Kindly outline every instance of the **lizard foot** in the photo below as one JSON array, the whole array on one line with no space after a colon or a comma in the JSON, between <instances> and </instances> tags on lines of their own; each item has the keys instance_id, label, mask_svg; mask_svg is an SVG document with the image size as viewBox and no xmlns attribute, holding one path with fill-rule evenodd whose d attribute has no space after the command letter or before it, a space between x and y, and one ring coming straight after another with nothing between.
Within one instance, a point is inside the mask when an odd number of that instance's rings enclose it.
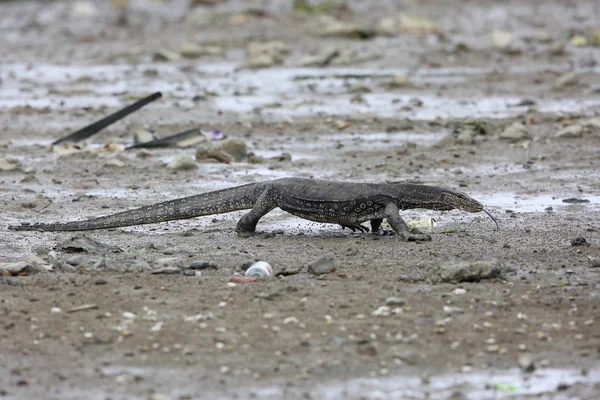
<instances>
[{"instance_id":1,"label":"lizard foot","mask_svg":"<svg viewBox=\"0 0 600 400\"><path fill-rule=\"evenodd\" d=\"M258 235L256 231L237 230L236 231L236 232L239 237L246 238L253 237Z\"/></svg>"}]
</instances>

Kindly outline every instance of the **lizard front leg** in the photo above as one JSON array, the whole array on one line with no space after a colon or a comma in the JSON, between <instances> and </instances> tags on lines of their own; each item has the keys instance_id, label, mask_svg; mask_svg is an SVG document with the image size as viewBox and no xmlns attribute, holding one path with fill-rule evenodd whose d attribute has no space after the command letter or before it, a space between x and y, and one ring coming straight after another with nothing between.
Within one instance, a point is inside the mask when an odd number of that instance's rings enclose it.
<instances>
[{"instance_id":1,"label":"lizard front leg","mask_svg":"<svg viewBox=\"0 0 600 400\"><path fill-rule=\"evenodd\" d=\"M256 229L257 224L262 217L277 207L276 195L274 190L271 188L267 188L258 198L255 203L253 208L238 221L236 228L237 234L241 236L250 236L254 234Z\"/></svg>"},{"instance_id":2,"label":"lizard front leg","mask_svg":"<svg viewBox=\"0 0 600 400\"><path fill-rule=\"evenodd\" d=\"M417 233L411 233L408 227L405 222L399 214L399 208L395 203L391 202L386 206L385 210L386 218L388 222L394 231L399 237L405 241L431 241L431 236L423 233L417 230Z\"/></svg>"}]
</instances>

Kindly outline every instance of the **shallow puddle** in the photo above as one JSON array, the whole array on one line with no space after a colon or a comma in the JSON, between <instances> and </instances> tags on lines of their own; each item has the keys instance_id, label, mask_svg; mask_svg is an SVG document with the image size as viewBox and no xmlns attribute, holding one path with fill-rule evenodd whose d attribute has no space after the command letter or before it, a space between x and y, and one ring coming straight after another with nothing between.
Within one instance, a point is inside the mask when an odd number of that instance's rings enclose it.
<instances>
[{"instance_id":1,"label":"shallow puddle","mask_svg":"<svg viewBox=\"0 0 600 400\"><path fill-rule=\"evenodd\" d=\"M367 114L379 117L411 118L423 120L470 118L504 118L522 113L525 107L514 107L521 99L516 97L481 95L474 100L471 96L462 98L438 96L418 88L405 88L394 91L382 91L381 84L399 74L408 74L416 85L452 83L493 72L484 68L443 68L413 71L392 69L388 70L341 68L328 68L325 74L322 69L308 68L271 68L264 70L236 70L237 66L231 63L196 66L185 64L154 63L134 66L122 65L105 65L77 66L5 64L0 72L0 77L5 86L0 94L0 109L29 106L41 109L47 107L70 109L89 107L118 107L131 101L118 96L162 91L167 99L161 105L172 108L174 100L179 107L196 108L193 98L208 93L209 106L219 110L245 114L260 108L262 117L276 116L284 118L316 115L337 115ZM577 98L547 99L537 99L536 108L542 112L576 112L600 105L600 99L594 98L583 99ZM357 95L349 92L349 87L366 83L374 92L362 94L362 102L350 101ZM533 71L515 67L503 72L518 75ZM413 98L418 98L422 104L418 106L410 105ZM543 70L552 66L540 65L536 69Z\"/></svg>"},{"instance_id":2,"label":"shallow puddle","mask_svg":"<svg viewBox=\"0 0 600 400\"><path fill-rule=\"evenodd\" d=\"M446 399L452 397L455 392L459 392L468 399L479 400L505 398L520 398L524 396L540 396L546 394L551 394L553 399L570 398L566 394L562 397L559 391L559 386L566 387L576 384L593 385L600 382L600 370L587 371L585 375L580 370L557 369L543 369L531 374L524 374L518 368L504 371L476 372L461 374L451 374L430 377L428 385L423 383L422 378L414 377L361 378L338 384L321 385L315 391L318 397L324 399L350 398L371 399L394 398L425 399Z\"/></svg>"},{"instance_id":3,"label":"shallow puddle","mask_svg":"<svg viewBox=\"0 0 600 400\"><path fill-rule=\"evenodd\" d=\"M578 384L580 393L587 390L592 394L594 386L600 383L600 369L584 370L548 368L539 369L532 373L525 373L515 368L508 370L503 370L435 375L428 377L425 382L421 376L403 375L372 378L358 378L342 381L338 380L317 384L308 389L299 384L287 387L262 385L233 389L224 397L219 393L212 393L211 398L226 398L232 396L243 399L247 398L264 399L298 398L304 394L310 394L311 398L326 399L448 399L460 392L461 398L476 400L521 398L532 396L545 399L550 398L555 400L572 398L568 391L569 387ZM103 375L126 381L135 377L158 383L167 379L177 387L176 393L194 393L200 389L188 380L183 380L175 369L157 369L129 367L109 367L102 370Z\"/></svg>"},{"instance_id":4,"label":"shallow puddle","mask_svg":"<svg viewBox=\"0 0 600 400\"><path fill-rule=\"evenodd\" d=\"M576 197L568 196L536 195L536 196L518 195L514 193L506 193L500 192L490 195L482 195L476 198L481 199L486 206L494 209L498 208L521 212L532 212L555 211L569 207L598 207L600 204L600 196L592 195L581 195ZM563 199L575 198L581 200L586 200L589 202L573 202L575 203L564 202Z\"/></svg>"}]
</instances>

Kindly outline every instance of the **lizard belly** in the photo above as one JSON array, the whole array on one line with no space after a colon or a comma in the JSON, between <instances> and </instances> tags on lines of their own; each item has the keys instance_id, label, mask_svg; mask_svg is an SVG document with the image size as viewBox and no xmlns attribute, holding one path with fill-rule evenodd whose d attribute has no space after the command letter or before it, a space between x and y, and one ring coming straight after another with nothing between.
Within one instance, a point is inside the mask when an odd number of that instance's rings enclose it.
<instances>
[{"instance_id":1,"label":"lizard belly","mask_svg":"<svg viewBox=\"0 0 600 400\"><path fill-rule=\"evenodd\" d=\"M316 214L301 212L294 211L289 213L291 214L304 219L317 222L326 223L340 224L347 225L353 225L362 223L374 218L367 216L341 216L321 214Z\"/></svg>"},{"instance_id":2,"label":"lizard belly","mask_svg":"<svg viewBox=\"0 0 600 400\"><path fill-rule=\"evenodd\" d=\"M283 193L279 201L278 206L283 210L301 218L317 222L338 224L345 225L356 225L371 220L385 217L385 205L383 200L372 198L357 198L346 201L332 200L315 200L302 198L301 195L295 196Z\"/></svg>"},{"instance_id":3,"label":"lizard belly","mask_svg":"<svg viewBox=\"0 0 600 400\"><path fill-rule=\"evenodd\" d=\"M310 210L284 206L279 208L291 214L304 219L317 222L347 225L356 225L370 220L384 217L385 215L379 212L364 210L364 212L349 212L330 209L322 209L318 208L314 210Z\"/></svg>"}]
</instances>

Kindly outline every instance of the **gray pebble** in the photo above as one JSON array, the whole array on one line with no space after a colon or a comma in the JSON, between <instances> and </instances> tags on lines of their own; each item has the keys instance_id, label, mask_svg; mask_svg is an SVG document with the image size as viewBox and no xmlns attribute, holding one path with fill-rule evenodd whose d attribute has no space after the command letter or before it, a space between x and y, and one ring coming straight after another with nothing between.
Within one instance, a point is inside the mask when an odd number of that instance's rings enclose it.
<instances>
[{"instance_id":1,"label":"gray pebble","mask_svg":"<svg viewBox=\"0 0 600 400\"><path fill-rule=\"evenodd\" d=\"M218 266L208 261L193 261L190 265L189 269L195 270L199 270L212 269L217 270Z\"/></svg>"},{"instance_id":2,"label":"gray pebble","mask_svg":"<svg viewBox=\"0 0 600 400\"><path fill-rule=\"evenodd\" d=\"M84 257L81 255L76 255L68 258L66 261L67 264L74 266L80 265L84 260Z\"/></svg>"},{"instance_id":3,"label":"gray pebble","mask_svg":"<svg viewBox=\"0 0 600 400\"><path fill-rule=\"evenodd\" d=\"M385 299L385 304L389 306L402 306L406 304L406 300L402 298L396 297L389 297Z\"/></svg>"}]
</instances>

